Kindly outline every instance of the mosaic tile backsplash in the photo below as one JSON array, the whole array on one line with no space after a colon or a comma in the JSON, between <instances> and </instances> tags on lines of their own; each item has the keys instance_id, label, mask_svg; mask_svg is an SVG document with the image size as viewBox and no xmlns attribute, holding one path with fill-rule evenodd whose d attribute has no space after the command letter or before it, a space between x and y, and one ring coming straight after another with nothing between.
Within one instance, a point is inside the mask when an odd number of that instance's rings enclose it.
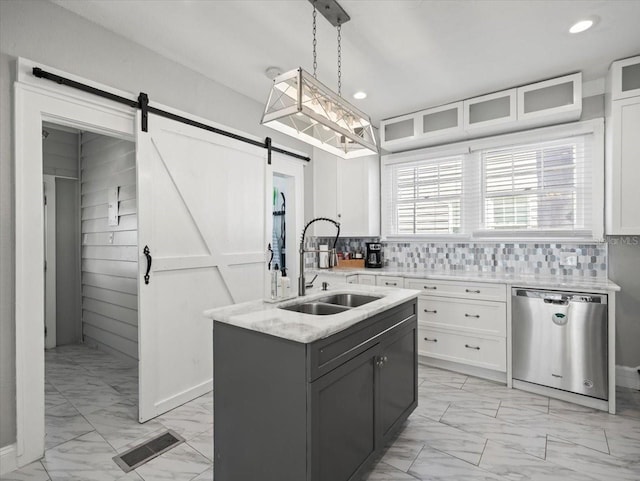
<instances>
[{"instance_id":1,"label":"mosaic tile backsplash","mask_svg":"<svg viewBox=\"0 0 640 481\"><path fill-rule=\"evenodd\" d=\"M494 243L415 242L382 242L384 267L403 269L423 269L429 271L459 273L467 272L500 273L527 275L554 276L558 275L597 278L607 278L607 256L608 252L606 243L583 244L571 243L520 243L516 242ZM366 252L366 242L378 241L375 239L339 238L336 248L338 252ZM308 245L333 244L333 239L321 238L311 238ZM315 267L315 257L311 256L306 258L306 267ZM571 257L575 258L575 266L571 265Z\"/></svg>"}]
</instances>

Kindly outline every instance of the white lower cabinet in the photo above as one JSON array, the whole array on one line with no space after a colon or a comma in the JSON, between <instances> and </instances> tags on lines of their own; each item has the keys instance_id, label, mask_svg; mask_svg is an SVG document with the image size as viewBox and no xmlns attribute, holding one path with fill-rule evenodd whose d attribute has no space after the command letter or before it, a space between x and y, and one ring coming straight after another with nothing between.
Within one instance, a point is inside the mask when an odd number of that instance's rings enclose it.
<instances>
[{"instance_id":1,"label":"white lower cabinet","mask_svg":"<svg viewBox=\"0 0 640 481\"><path fill-rule=\"evenodd\" d=\"M454 328L474 333L504 337L506 333L506 304L502 302L494 302L459 299L454 300L439 298L431 296L421 296L418 302L418 318L420 323L431 328L442 328L447 329Z\"/></svg>"},{"instance_id":2,"label":"white lower cabinet","mask_svg":"<svg viewBox=\"0 0 640 481\"><path fill-rule=\"evenodd\" d=\"M376 285L376 276L374 275L360 274L358 276L358 283L362 285Z\"/></svg>"},{"instance_id":3,"label":"white lower cabinet","mask_svg":"<svg viewBox=\"0 0 640 481\"><path fill-rule=\"evenodd\" d=\"M405 288L418 289L423 291L418 300L418 351L420 355L496 371L506 372L507 357L506 346L506 325L507 321L506 298L506 286L501 284L490 284L419 279L407 279L404 284Z\"/></svg>"},{"instance_id":4,"label":"white lower cabinet","mask_svg":"<svg viewBox=\"0 0 640 481\"><path fill-rule=\"evenodd\" d=\"M404 278L400 277L392 276L377 276L376 285L384 287L391 287L402 288L404 285Z\"/></svg>"},{"instance_id":5,"label":"white lower cabinet","mask_svg":"<svg viewBox=\"0 0 640 481\"><path fill-rule=\"evenodd\" d=\"M427 328L419 324L418 350L421 355L498 371L506 372L506 339L502 337L473 335L463 332Z\"/></svg>"}]
</instances>

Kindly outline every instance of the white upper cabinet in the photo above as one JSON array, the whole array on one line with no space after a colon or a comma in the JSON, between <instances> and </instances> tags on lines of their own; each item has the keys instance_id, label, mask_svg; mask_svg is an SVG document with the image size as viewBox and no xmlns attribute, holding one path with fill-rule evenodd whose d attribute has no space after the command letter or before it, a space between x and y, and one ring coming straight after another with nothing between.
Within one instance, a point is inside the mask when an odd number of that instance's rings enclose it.
<instances>
[{"instance_id":1,"label":"white upper cabinet","mask_svg":"<svg viewBox=\"0 0 640 481\"><path fill-rule=\"evenodd\" d=\"M463 133L463 102L458 102L425 110L420 112L417 119L419 135L422 139L429 141L442 141L456 138Z\"/></svg>"},{"instance_id":2,"label":"white upper cabinet","mask_svg":"<svg viewBox=\"0 0 640 481\"><path fill-rule=\"evenodd\" d=\"M578 120L582 112L582 73L576 73L540 82L497 92L381 121L381 147L387 151L394 152L452 142L485 135L504 133L534 127Z\"/></svg>"},{"instance_id":3,"label":"white upper cabinet","mask_svg":"<svg viewBox=\"0 0 640 481\"><path fill-rule=\"evenodd\" d=\"M489 129L493 130L497 127L504 127L515 122L517 118L516 103L516 97L517 89L511 89L467 100L464 101L464 130L468 132L479 132Z\"/></svg>"},{"instance_id":4,"label":"white upper cabinet","mask_svg":"<svg viewBox=\"0 0 640 481\"><path fill-rule=\"evenodd\" d=\"M619 61L613 63L610 70L607 95L606 150L606 233L612 235L640 235L640 157L640 69L640 56Z\"/></svg>"},{"instance_id":5,"label":"white upper cabinet","mask_svg":"<svg viewBox=\"0 0 640 481\"><path fill-rule=\"evenodd\" d=\"M314 155L312 160L314 181L314 217L328 217L341 223L340 237L371 237L380 235L380 178L379 157L375 155L351 159L342 159L319 149L314 149ZM324 222L316 222L314 226L314 236L331 237L335 236L336 230L332 224Z\"/></svg>"},{"instance_id":6,"label":"white upper cabinet","mask_svg":"<svg viewBox=\"0 0 640 481\"><path fill-rule=\"evenodd\" d=\"M640 56L634 57L614 62L610 70L610 92L612 100L619 100L625 98L640 96Z\"/></svg>"},{"instance_id":7,"label":"white upper cabinet","mask_svg":"<svg viewBox=\"0 0 640 481\"><path fill-rule=\"evenodd\" d=\"M566 122L579 119L582 111L582 73L577 73L552 79L517 88L518 121L525 125L542 125L548 123Z\"/></svg>"},{"instance_id":8,"label":"white upper cabinet","mask_svg":"<svg viewBox=\"0 0 640 481\"><path fill-rule=\"evenodd\" d=\"M441 143L458 138L463 134L463 101L428 109L415 113L405 115L381 122L380 136L382 146L387 150L393 151L433 144Z\"/></svg>"}]
</instances>

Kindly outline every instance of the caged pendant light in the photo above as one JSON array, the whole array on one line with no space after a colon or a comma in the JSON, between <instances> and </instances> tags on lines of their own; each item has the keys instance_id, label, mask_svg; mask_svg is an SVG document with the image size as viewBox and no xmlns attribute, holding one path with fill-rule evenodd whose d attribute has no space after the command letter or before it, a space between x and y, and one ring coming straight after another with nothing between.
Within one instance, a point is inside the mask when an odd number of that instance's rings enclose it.
<instances>
[{"instance_id":1,"label":"caged pendant light","mask_svg":"<svg viewBox=\"0 0 640 481\"><path fill-rule=\"evenodd\" d=\"M264 111L261 123L265 125L343 158L354 158L366 155L377 154L378 150L370 118L365 114L341 97L341 26L350 18L335 0L309 0L313 5L313 65L314 71L313 76L300 67L276 76ZM317 5L322 7L321 12L338 30L338 92L337 94L316 79L316 25Z\"/></svg>"}]
</instances>

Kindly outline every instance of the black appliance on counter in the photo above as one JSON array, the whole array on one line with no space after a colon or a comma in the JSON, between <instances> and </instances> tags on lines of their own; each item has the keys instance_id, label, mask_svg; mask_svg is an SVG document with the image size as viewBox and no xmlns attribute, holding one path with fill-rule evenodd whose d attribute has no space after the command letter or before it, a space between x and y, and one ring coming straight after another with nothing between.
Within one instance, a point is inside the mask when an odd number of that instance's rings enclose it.
<instances>
[{"instance_id":1,"label":"black appliance on counter","mask_svg":"<svg viewBox=\"0 0 640 481\"><path fill-rule=\"evenodd\" d=\"M365 268L382 268L382 252L380 243L366 243L366 249Z\"/></svg>"}]
</instances>

